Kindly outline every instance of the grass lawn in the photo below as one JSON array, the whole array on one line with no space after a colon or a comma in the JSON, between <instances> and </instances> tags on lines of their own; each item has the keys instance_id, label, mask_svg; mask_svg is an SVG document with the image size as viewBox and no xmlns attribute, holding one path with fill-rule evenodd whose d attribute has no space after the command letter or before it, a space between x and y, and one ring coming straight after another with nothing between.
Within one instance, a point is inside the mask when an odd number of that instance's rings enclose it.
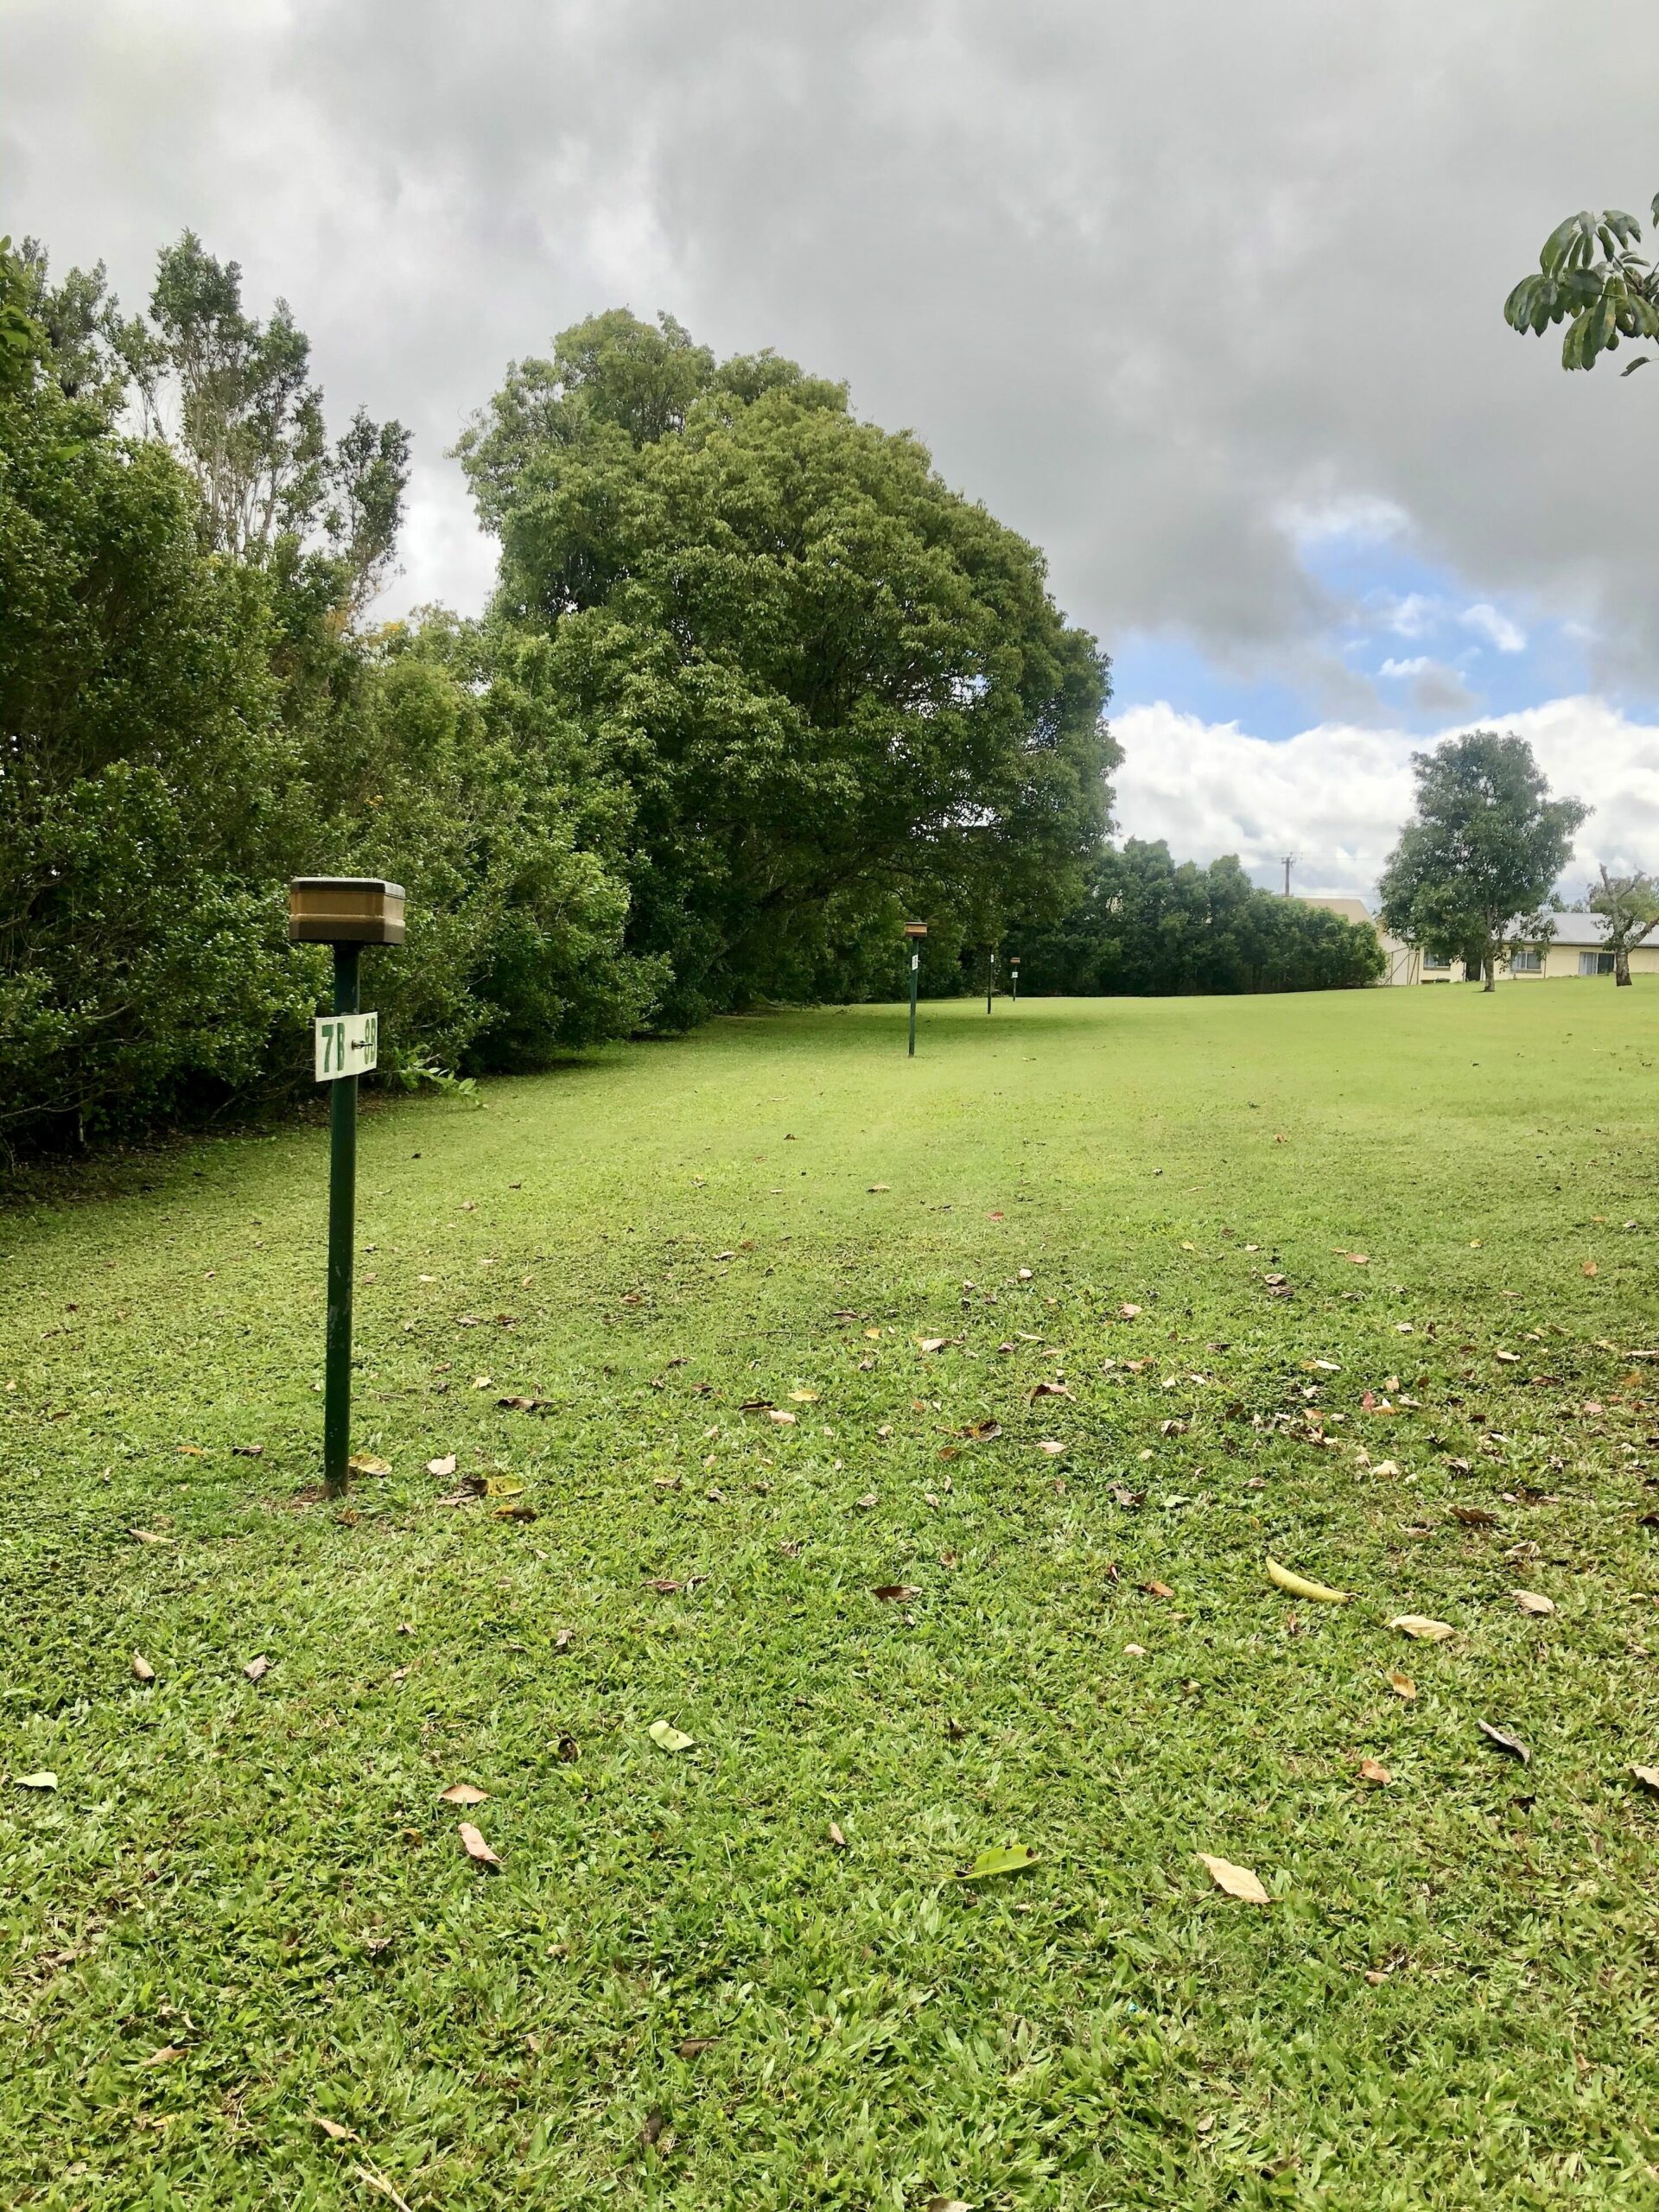
<instances>
[{"instance_id":1,"label":"grass lawn","mask_svg":"<svg viewBox=\"0 0 1659 2212\"><path fill-rule=\"evenodd\" d=\"M1659 1806L1630 1770L1659 1763L1659 1370L1626 1355L1659 1346L1659 988L1643 981L1230 1001L925 1005L913 1064L899 1007L741 1019L460 1101L382 1107L362 1129L357 1446L390 1464L340 1509L316 1502L326 1137L315 1128L203 1145L155 1166L146 1189L0 1220L0 1571L6 1626L0 1794L0 2201L12 2206L877 2208L1641 2205L1659 2197ZM1346 1607L1300 1601L1268 1585L1266 1557L1357 1593ZM1015 1842L1039 1854L1027 1872L963 1881L980 1851ZM1223 1894L1199 1853L1255 1870L1269 1903ZM1451 1624L1437 1643L1388 1627L1402 1613ZM501 1861L491 1872L460 1847L467 1818Z\"/></svg>"}]
</instances>

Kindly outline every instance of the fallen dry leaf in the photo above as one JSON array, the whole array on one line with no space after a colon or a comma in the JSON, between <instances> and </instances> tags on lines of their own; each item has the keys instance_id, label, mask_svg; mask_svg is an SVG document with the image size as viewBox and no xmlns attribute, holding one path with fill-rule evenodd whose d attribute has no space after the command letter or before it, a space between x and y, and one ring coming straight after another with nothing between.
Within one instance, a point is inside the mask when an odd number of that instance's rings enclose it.
<instances>
[{"instance_id":1,"label":"fallen dry leaf","mask_svg":"<svg viewBox=\"0 0 1659 2212\"><path fill-rule=\"evenodd\" d=\"M1633 1765L1630 1770L1633 1776L1643 1787L1656 1793L1659 1793L1659 1767L1639 1765Z\"/></svg>"},{"instance_id":2,"label":"fallen dry leaf","mask_svg":"<svg viewBox=\"0 0 1659 2212\"><path fill-rule=\"evenodd\" d=\"M1417 1694L1416 1687L1411 1677L1399 1671L1390 1670L1386 1677L1392 1692L1404 1701L1414 1700Z\"/></svg>"},{"instance_id":3,"label":"fallen dry leaf","mask_svg":"<svg viewBox=\"0 0 1659 2212\"><path fill-rule=\"evenodd\" d=\"M791 1402L809 1404L818 1402L821 1395L817 1390L804 1388L798 1388L791 1391L790 1395Z\"/></svg>"},{"instance_id":4,"label":"fallen dry leaf","mask_svg":"<svg viewBox=\"0 0 1659 2212\"><path fill-rule=\"evenodd\" d=\"M1518 1738L1484 1720L1478 1720L1478 1726L1483 1734L1498 1748L1510 1756L1519 1758L1523 1764L1529 1764L1531 1753Z\"/></svg>"},{"instance_id":5,"label":"fallen dry leaf","mask_svg":"<svg viewBox=\"0 0 1659 2212\"><path fill-rule=\"evenodd\" d=\"M499 1869L501 1862L485 1840L479 1829L470 1822L461 1821L458 1827L459 1839L467 1855L476 1863L489 1869Z\"/></svg>"},{"instance_id":6,"label":"fallen dry leaf","mask_svg":"<svg viewBox=\"0 0 1659 2212\"><path fill-rule=\"evenodd\" d=\"M1389 1786L1393 1781L1391 1771L1373 1758L1366 1758L1360 1762L1358 1770L1359 1777L1368 1783L1376 1786Z\"/></svg>"},{"instance_id":7,"label":"fallen dry leaf","mask_svg":"<svg viewBox=\"0 0 1659 2212\"><path fill-rule=\"evenodd\" d=\"M29 1789L41 1791L55 1791L59 1786L56 1773L43 1770L14 1777L16 1786Z\"/></svg>"},{"instance_id":8,"label":"fallen dry leaf","mask_svg":"<svg viewBox=\"0 0 1659 2212\"><path fill-rule=\"evenodd\" d=\"M475 1806L487 1801L489 1794L467 1783L457 1783L448 1786L439 1793L441 1801L450 1804L468 1807Z\"/></svg>"},{"instance_id":9,"label":"fallen dry leaf","mask_svg":"<svg viewBox=\"0 0 1659 2212\"><path fill-rule=\"evenodd\" d=\"M313 2124L332 2140L339 2142L359 2140L354 2132L340 2123L326 2116L314 2113L309 2116Z\"/></svg>"},{"instance_id":10,"label":"fallen dry leaf","mask_svg":"<svg viewBox=\"0 0 1659 2212\"><path fill-rule=\"evenodd\" d=\"M1216 1885L1228 1895L1244 1901L1266 1904L1271 1901L1268 1893L1255 1872L1210 1854L1199 1853L1200 1862L1205 1865Z\"/></svg>"},{"instance_id":11,"label":"fallen dry leaf","mask_svg":"<svg viewBox=\"0 0 1659 2212\"><path fill-rule=\"evenodd\" d=\"M186 2053L183 2047L168 2044L160 2048L141 2063L147 2068L172 2063L184 2056Z\"/></svg>"},{"instance_id":12,"label":"fallen dry leaf","mask_svg":"<svg viewBox=\"0 0 1659 2212\"><path fill-rule=\"evenodd\" d=\"M1122 1319L1132 1319L1139 1317L1142 1310L1141 1306L1126 1301L1120 1305L1119 1313Z\"/></svg>"},{"instance_id":13,"label":"fallen dry leaf","mask_svg":"<svg viewBox=\"0 0 1659 2212\"><path fill-rule=\"evenodd\" d=\"M443 1478L454 1475L457 1465L456 1454L450 1453L430 1460L426 1463L426 1471L435 1478Z\"/></svg>"},{"instance_id":14,"label":"fallen dry leaf","mask_svg":"<svg viewBox=\"0 0 1659 2212\"><path fill-rule=\"evenodd\" d=\"M1039 1451L1050 1456L1056 1456L1063 1454L1066 1448L1062 1441L1056 1440L1040 1440L1037 1446Z\"/></svg>"},{"instance_id":15,"label":"fallen dry leaf","mask_svg":"<svg viewBox=\"0 0 1659 2212\"><path fill-rule=\"evenodd\" d=\"M1592 1259L1585 1262L1582 1266L1581 1272L1586 1277L1595 1277L1599 1273L1598 1262Z\"/></svg>"},{"instance_id":16,"label":"fallen dry leaf","mask_svg":"<svg viewBox=\"0 0 1659 2212\"><path fill-rule=\"evenodd\" d=\"M872 1194L886 1192L889 1191L890 1186L883 1183L877 1183L868 1186L868 1192Z\"/></svg>"},{"instance_id":17,"label":"fallen dry leaf","mask_svg":"<svg viewBox=\"0 0 1659 2212\"><path fill-rule=\"evenodd\" d=\"M919 1349L925 1353L936 1353L944 1348L950 1340L944 1338L919 1338L916 1340Z\"/></svg>"},{"instance_id":18,"label":"fallen dry leaf","mask_svg":"<svg viewBox=\"0 0 1659 2212\"><path fill-rule=\"evenodd\" d=\"M905 1584L889 1584L874 1586L873 1593L877 1599L885 1602L902 1602L921 1594L919 1586Z\"/></svg>"},{"instance_id":19,"label":"fallen dry leaf","mask_svg":"<svg viewBox=\"0 0 1659 2212\"><path fill-rule=\"evenodd\" d=\"M166 1545L173 1541L169 1537L140 1528L135 1527L128 1529L127 1533L142 1545Z\"/></svg>"},{"instance_id":20,"label":"fallen dry leaf","mask_svg":"<svg viewBox=\"0 0 1659 2212\"><path fill-rule=\"evenodd\" d=\"M849 1847L845 1835L838 1824L832 1821L829 1825L829 1837L832 1844L838 1849L845 1849Z\"/></svg>"},{"instance_id":21,"label":"fallen dry leaf","mask_svg":"<svg viewBox=\"0 0 1659 2212\"><path fill-rule=\"evenodd\" d=\"M1144 1592L1160 1599L1172 1599L1175 1594L1173 1588L1159 1580L1149 1580L1140 1586Z\"/></svg>"},{"instance_id":22,"label":"fallen dry leaf","mask_svg":"<svg viewBox=\"0 0 1659 2212\"><path fill-rule=\"evenodd\" d=\"M959 1432L963 1437L976 1440L992 1440L1003 1433L1001 1423L993 1419L987 1419L964 1426Z\"/></svg>"},{"instance_id":23,"label":"fallen dry leaf","mask_svg":"<svg viewBox=\"0 0 1659 2212\"><path fill-rule=\"evenodd\" d=\"M1516 1590L1511 1594L1518 1610L1526 1614L1537 1617L1548 1617L1555 1611L1554 1603L1549 1598L1541 1593L1524 1590Z\"/></svg>"},{"instance_id":24,"label":"fallen dry leaf","mask_svg":"<svg viewBox=\"0 0 1659 2212\"><path fill-rule=\"evenodd\" d=\"M651 1738L662 1751L675 1753L694 1747L696 1739L664 1719L659 1719L651 1723L648 1732Z\"/></svg>"},{"instance_id":25,"label":"fallen dry leaf","mask_svg":"<svg viewBox=\"0 0 1659 2212\"><path fill-rule=\"evenodd\" d=\"M1062 1383L1046 1381L1042 1381L1035 1384L1027 1395L1032 1402L1043 1398L1071 1398L1072 1394L1067 1386Z\"/></svg>"},{"instance_id":26,"label":"fallen dry leaf","mask_svg":"<svg viewBox=\"0 0 1659 2212\"><path fill-rule=\"evenodd\" d=\"M392 1471L390 1463L374 1453L365 1452L351 1455L346 1463L350 1471L359 1475L375 1477L388 1475Z\"/></svg>"},{"instance_id":27,"label":"fallen dry leaf","mask_svg":"<svg viewBox=\"0 0 1659 2212\"><path fill-rule=\"evenodd\" d=\"M798 1425L798 1416L791 1412L773 1408L768 1412L767 1417L774 1425Z\"/></svg>"},{"instance_id":28,"label":"fallen dry leaf","mask_svg":"<svg viewBox=\"0 0 1659 2212\"><path fill-rule=\"evenodd\" d=\"M248 1680L254 1682L258 1682L269 1670L270 1662L267 1655L260 1654L245 1664L242 1670Z\"/></svg>"},{"instance_id":29,"label":"fallen dry leaf","mask_svg":"<svg viewBox=\"0 0 1659 2212\"><path fill-rule=\"evenodd\" d=\"M1415 1639L1436 1642L1445 1641L1455 1632L1451 1624L1424 1617L1408 1614L1393 1617L1387 1624Z\"/></svg>"},{"instance_id":30,"label":"fallen dry leaf","mask_svg":"<svg viewBox=\"0 0 1659 2212\"><path fill-rule=\"evenodd\" d=\"M1498 1525L1498 1516L1488 1510L1478 1506L1455 1503L1451 1509L1452 1518L1463 1525L1470 1527L1491 1527Z\"/></svg>"},{"instance_id":31,"label":"fallen dry leaf","mask_svg":"<svg viewBox=\"0 0 1659 2212\"><path fill-rule=\"evenodd\" d=\"M1022 1267L1017 1272L1017 1280L1022 1282L1028 1282L1033 1279L1034 1271L1029 1268Z\"/></svg>"},{"instance_id":32,"label":"fallen dry leaf","mask_svg":"<svg viewBox=\"0 0 1659 2212\"><path fill-rule=\"evenodd\" d=\"M135 1650L131 1658L131 1672L134 1680L141 1683L153 1682L156 1678L155 1670L143 1654Z\"/></svg>"}]
</instances>

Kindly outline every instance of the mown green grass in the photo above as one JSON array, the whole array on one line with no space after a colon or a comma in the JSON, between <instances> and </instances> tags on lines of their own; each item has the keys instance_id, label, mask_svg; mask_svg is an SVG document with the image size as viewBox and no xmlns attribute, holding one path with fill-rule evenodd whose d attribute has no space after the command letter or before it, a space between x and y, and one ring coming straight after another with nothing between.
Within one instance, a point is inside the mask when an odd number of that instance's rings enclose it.
<instances>
[{"instance_id":1,"label":"mown green grass","mask_svg":"<svg viewBox=\"0 0 1659 2212\"><path fill-rule=\"evenodd\" d=\"M0 2197L30 2207L414 2206L973 2207L1627 2205L1654 2202L1658 1809L1629 1770L1659 1760L1655 1370L1620 1355L1659 1345L1653 1300L1659 990L1570 984L1256 1001L926 1007L914 1064L897 1008L739 1020L486 1095L378 1110L363 1128L358 1444L391 1463L341 1510L316 1502L325 1138L313 1128L200 1147L155 1170L152 1188L0 1224L0 1446L5 1483ZM437 1502L470 1472L521 1482L534 1522ZM1342 1610L1292 1603L1264 1582L1267 1554L1359 1593ZM474 1815L503 1869L470 1864L439 1790L463 1779L490 1793ZM977 1886L954 1878L981 1848L1014 1840L1041 1854L1034 1870ZM1218 1894L1196 1853L1253 1866L1273 1893L1266 1908ZM1384 1623L1407 1611L1452 1623L1449 1643L1409 1643ZM1480 1735L1484 1719L1531 1747L1526 1770ZM647 1735L660 1718L696 1738L674 1757Z\"/></svg>"}]
</instances>

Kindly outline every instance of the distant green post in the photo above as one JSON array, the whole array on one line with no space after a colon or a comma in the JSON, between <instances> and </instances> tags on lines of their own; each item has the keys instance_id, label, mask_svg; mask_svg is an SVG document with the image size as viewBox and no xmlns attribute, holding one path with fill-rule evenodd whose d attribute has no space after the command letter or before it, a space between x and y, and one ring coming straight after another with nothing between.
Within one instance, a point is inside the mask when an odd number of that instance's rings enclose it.
<instances>
[{"instance_id":1,"label":"distant green post","mask_svg":"<svg viewBox=\"0 0 1659 2212\"><path fill-rule=\"evenodd\" d=\"M1009 965L1011 979L1011 995L1013 1005L1017 1006L1020 963L1020 955L1010 956Z\"/></svg>"},{"instance_id":2,"label":"distant green post","mask_svg":"<svg viewBox=\"0 0 1659 2212\"><path fill-rule=\"evenodd\" d=\"M926 924L911 922L904 925L904 934L910 945L910 988L908 1057L915 1057L918 992L919 962L919 941L927 935Z\"/></svg>"},{"instance_id":3,"label":"distant green post","mask_svg":"<svg viewBox=\"0 0 1659 2212\"><path fill-rule=\"evenodd\" d=\"M995 965L995 953L994 949L988 949L988 958L986 1008L988 1015L991 1014Z\"/></svg>"},{"instance_id":4,"label":"distant green post","mask_svg":"<svg viewBox=\"0 0 1659 2212\"><path fill-rule=\"evenodd\" d=\"M330 1497L345 1494L349 1471L357 1109L359 1077L378 1065L378 1014L359 1012L360 958L364 944L399 944L405 939L404 887L378 879L296 879L289 889L289 940L330 944L334 957L332 1013L315 1022L315 1071L318 1080L332 1084L323 1436L324 1488Z\"/></svg>"}]
</instances>

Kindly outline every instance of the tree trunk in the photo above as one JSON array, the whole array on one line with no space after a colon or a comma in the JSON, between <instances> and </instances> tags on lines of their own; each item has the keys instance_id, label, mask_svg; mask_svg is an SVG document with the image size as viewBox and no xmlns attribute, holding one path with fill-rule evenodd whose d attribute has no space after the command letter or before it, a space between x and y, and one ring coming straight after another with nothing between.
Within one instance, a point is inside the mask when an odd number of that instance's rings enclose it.
<instances>
[{"instance_id":1,"label":"tree trunk","mask_svg":"<svg viewBox=\"0 0 1659 2212\"><path fill-rule=\"evenodd\" d=\"M1630 986L1631 981L1629 963L1629 947L1621 944L1614 947L1614 977L1616 986Z\"/></svg>"},{"instance_id":2,"label":"tree trunk","mask_svg":"<svg viewBox=\"0 0 1659 2212\"><path fill-rule=\"evenodd\" d=\"M1482 964L1484 980L1483 988L1484 992L1492 992L1495 987L1495 949L1489 939L1482 948Z\"/></svg>"}]
</instances>

